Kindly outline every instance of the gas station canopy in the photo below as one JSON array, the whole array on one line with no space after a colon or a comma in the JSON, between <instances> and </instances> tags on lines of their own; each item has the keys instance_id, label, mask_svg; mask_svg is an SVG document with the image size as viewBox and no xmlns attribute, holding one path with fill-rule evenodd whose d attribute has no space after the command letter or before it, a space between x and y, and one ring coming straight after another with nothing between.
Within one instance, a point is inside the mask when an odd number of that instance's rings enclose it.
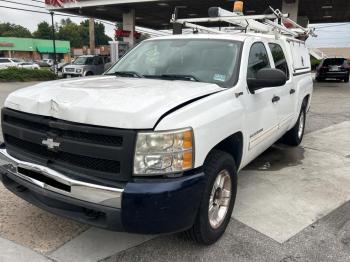
<instances>
[{"instance_id":1,"label":"gas station canopy","mask_svg":"<svg viewBox=\"0 0 350 262\"><path fill-rule=\"evenodd\" d=\"M142 26L155 29L167 29L171 27L169 22L175 6L183 6L180 12L180 17L204 17L208 16L208 8L214 6L219 6L225 9L232 10L233 0L45 0L48 9L74 14L88 16L111 21L122 21L123 13L128 12L134 8L135 14L136 25ZM268 3L275 9L282 9L284 3L297 9L298 16L303 17L307 17L311 23L325 23L346 22L350 22L350 1L346 0L244 0L244 13L248 15L261 14L268 8Z\"/></svg>"}]
</instances>

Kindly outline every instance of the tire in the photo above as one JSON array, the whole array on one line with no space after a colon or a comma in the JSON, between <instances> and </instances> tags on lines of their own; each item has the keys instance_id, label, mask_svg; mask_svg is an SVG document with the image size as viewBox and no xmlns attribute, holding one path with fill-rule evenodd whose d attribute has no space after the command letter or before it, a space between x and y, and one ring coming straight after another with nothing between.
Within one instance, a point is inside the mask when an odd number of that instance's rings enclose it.
<instances>
[{"instance_id":1,"label":"tire","mask_svg":"<svg viewBox=\"0 0 350 262\"><path fill-rule=\"evenodd\" d=\"M286 133L282 139L282 143L283 143L290 146L295 146L295 147L300 145L303 139L304 134L305 130L306 116L306 107L305 102L302 106L301 112L300 112L298 120L294 127L289 131Z\"/></svg>"},{"instance_id":2,"label":"tire","mask_svg":"<svg viewBox=\"0 0 350 262\"><path fill-rule=\"evenodd\" d=\"M213 150L206 159L204 166L204 171L207 180L196 219L193 226L186 233L190 238L200 244L206 245L210 245L216 242L224 233L230 220L235 201L237 190L237 174L235 162L232 156L227 153L217 150ZM221 185L220 178L222 179L222 188L220 185L215 191L214 183ZM209 218L211 215L218 218L218 220L214 220ZM214 211L220 210L223 214L220 218L219 213ZM209 213L210 205L213 212ZM230 197L227 197L229 189L230 191ZM222 206L217 203L223 203ZM222 195L224 191L226 194Z\"/></svg>"},{"instance_id":3,"label":"tire","mask_svg":"<svg viewBox=\"0 0 350 262\"><path fill-rule=\"evenodd\" d=\"M86 76L90 76L95 75L91 72L88 72L84 75Z\"/></svg>"},{"instance_id":4,"label":"tire","mask_svg":"<svg viewBox=\"0 0 350 262\"><path fill-rule=\"evenodd\" d=\"M347 76L344 80L345 83L349 83L349 76Z\"/></svg>"}]
</instances>

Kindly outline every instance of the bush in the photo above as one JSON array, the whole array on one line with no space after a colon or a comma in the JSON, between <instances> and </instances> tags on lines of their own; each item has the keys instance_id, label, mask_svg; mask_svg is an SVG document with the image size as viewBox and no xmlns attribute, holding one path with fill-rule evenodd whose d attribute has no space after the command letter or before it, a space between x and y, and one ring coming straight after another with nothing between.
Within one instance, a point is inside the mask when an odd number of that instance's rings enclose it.
<instances>
[{"instance_id":1,"label":"bush","mask_svg":"<svg viewBox=\"0 0 350 262\"><path fill-rule=\"evenodd\" d=\"M319 65L320 65L321 61L316 59L317 58L315 58L311 56L310 59L311 57L311 66L312 70L316 70Z\"/></svg>"},{"instance_id":2,"label":"bush","mask_svg":"<svg viewBox=\"0 0 350 262\"><path fill-rule=\"evenodd\" d=\"M19 81L17 82L34 81L44 81L53 80L57 78L55 74L49 70L45 69L31 69L19 68L11 67L9 68L0 70L0 82L12 82Z\"/></svg>"}]
</instances>

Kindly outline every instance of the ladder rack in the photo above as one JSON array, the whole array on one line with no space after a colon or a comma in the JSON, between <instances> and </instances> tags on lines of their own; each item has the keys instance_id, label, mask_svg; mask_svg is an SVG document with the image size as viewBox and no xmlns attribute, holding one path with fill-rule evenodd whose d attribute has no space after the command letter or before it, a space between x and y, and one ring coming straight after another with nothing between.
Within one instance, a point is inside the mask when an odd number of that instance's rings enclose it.
<instances>
[{"instance_id":1,"label":"ladder rack","mask_svg":"<svg viewBox=\"0 0 350 262\"><path fill-rule=\"evenodd\" d=\"M209 9L209 14L215 13L215 17L177 19L178 10L176 8L170 23L180 24L184 27L191 28L196 31L201 31L219 34L226 34L233 30L267 34L273 34L277 39L281 35L287 35L301 40L305 40L310 36L316 36L314 33L314 29L309 28L305 28L288 18L289 14L283 14L280 10L271 8L272 14L256 15L247 15L247 16L225 10L218 7L213 7ZM213 23L224 23L229 23L230 26L223 29L219 29L218 26L208 27L197 24L204 23L208 24ZM290 24L293 28L287 28L284 24Z\"/></svg>"}]
</instances>

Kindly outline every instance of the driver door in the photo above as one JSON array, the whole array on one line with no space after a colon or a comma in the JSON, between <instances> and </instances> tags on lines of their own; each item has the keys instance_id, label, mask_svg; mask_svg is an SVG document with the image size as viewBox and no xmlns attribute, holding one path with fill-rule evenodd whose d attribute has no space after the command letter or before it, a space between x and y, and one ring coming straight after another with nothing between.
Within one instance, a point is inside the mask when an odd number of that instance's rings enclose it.
<instances>
[{"instance_id":1,"label":"driver door","mask_svg":"<svg viewBox=\"0 0 350 262\"><path fill-rule=\"evenodd\" d=\"M247 151L247 161L249 162L258 156L275 142L278 137L278 112L277 103L272 101L276 97L277 89L274 87L270 88L265 88L255 91L255 93L249 92L249 95L244 96L246 108L246 121L245 125L248 132L248 134L245 141L249 141ZM251 45L249 56L247 72L246 78L255 78L258 71L265 68L271 68L271 55L266 51L268 50L266 44L262 42L256 42Z\"/></svg>"}]
</instances>

